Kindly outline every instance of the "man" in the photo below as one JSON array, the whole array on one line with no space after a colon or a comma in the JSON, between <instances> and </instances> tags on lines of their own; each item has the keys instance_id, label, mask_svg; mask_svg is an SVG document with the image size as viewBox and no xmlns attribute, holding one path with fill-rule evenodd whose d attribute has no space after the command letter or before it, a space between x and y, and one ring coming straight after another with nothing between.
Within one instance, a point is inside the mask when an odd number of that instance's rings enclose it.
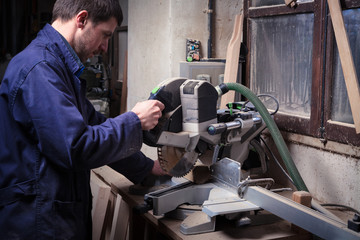
<instances>
[{"instance_id":1,"label":"man","mask_svg":"<svg viewBox=\"0 0 360 240\"><path fill-rule=\"evenodd\" d=\"M150 173L157 175L163 174L158 162L145 157L140 151L142 143L142 131L152 129L157 123L164 105L156 100L140 102L130 111L114 118L107 119L97 112L85 97L86 85L79 77L84 67L82 62L95 55L107 50L108 42L116 26L121 24L122 15L118 0L57 0L54 6L52 25L47 25L41 30L36 38L27 48L12 59L4 76L0 90L0 229L1 239L91 239L91 214L90 169L107 164L135 183L142 181Z\"/></svg>"}]
</instances>

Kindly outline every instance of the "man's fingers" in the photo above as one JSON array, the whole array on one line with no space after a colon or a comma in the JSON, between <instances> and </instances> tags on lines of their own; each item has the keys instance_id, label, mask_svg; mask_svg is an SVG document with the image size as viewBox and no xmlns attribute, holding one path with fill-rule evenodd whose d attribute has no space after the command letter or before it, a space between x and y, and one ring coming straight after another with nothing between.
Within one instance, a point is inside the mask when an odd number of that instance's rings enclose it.
<instances>
[{"instance_id":1,"label":"man's fingers","mask_svg":"<svg viewBox=\"0 0 360 240\"><path fill-rule=\"evenodd\" d=\"M165 107L165 106L162 102L158 101L158 104L160 105L158 105L161 111L163 111Z\"/></svg>"},{"instance_id":2,"label":"man's fingers","mask_svg":"<svg viewBox=\"0 0 360 240\"><path fill-rule=\"evenodd\" d=\"M143 130L149 130L155 127L158 123L159 118L162 116L162 110L165 108L164 104L157 100L148 100L146 101L137 103L133 109L131 110L134 112L138 115L139 119L140 119Z\"/></svg>"}]
</instances>

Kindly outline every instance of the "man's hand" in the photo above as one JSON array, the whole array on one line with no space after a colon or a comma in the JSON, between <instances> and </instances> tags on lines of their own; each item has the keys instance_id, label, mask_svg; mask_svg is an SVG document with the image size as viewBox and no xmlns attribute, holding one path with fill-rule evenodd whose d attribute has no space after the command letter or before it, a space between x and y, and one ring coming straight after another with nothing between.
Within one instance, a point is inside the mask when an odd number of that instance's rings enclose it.
<instances>
[{"instance_id":1,"label":"man's hand","mask_svg":"<svg viewBox=\"0 0 360 240\"><path fill-rule=\"evenodd\" d=\"M139 118L141 122L142 129L145 130L149 130L155 127L158 123L159 118L162 116L162 111L165 107L164 104L157 100L146 100L148 101L138 102L131 111L133 111Z\"/></svg>"},{"instance_id":2,"label":"man's hand","mask_svg":"<svg viewBox=\"0 0 360 240\"><path fill-rule=\"evenodd\" d=\"M158 160L155 160L154 163L154 165L151 172L153 175L160 176L167 175L169 174L162 170L162 169Z\"/></svg>"}]
</instances>

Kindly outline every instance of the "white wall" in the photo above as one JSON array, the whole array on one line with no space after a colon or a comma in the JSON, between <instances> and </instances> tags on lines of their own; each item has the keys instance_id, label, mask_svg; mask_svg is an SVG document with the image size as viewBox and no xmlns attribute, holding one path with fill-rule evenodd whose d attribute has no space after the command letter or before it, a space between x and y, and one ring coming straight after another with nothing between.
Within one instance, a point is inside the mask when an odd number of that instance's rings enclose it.
<instances>
[{"instance_id":1,"label":"white wall","mask_svg":"<svg viewBox=\"0 0 360 240\"><path fill-rule=\"evenodd\" d=\"M170 77L179 76L179 61L185 61L185 38L191 38L200 40L202 44L202 54L206 56L208 34L207 29L207 14L203 12L207 7L207 0L129 0L129 35L128 42L129 50L128 85L128 111L138 101L147 99L151 90L162 81ZM357 157L348 157L345 152L341 154L333 153L328 150L322 150L317 147L312 147L296 143L289 143L289 149L296 165L306 184L314 198L324 202L343 204L360 210L360 189L359 185L360 175L359 151L357 149ZM214 1L215 6L214 23L215 21L213 44L214 44L213 57L226 58L226 49L232 33L234 16L242 11L243 1L223 0ZM156 158L156 150L145 146L142 150L152 158ZM282 173L277 173L276 179ZM276 172L274 165L272 172ZM313 142L319 141L313 138Z\"/></svg>"},{"instance_id":2,"label":"white wall","mask_svg":"<svg viewBox=\"0 0 360 240\"><path fill-rule=\"evenodd\" d=\"M294 159L295 163L305 182L308 188L310 193L320 201L328 203L340 203L347 206L350 206L356 209L360 209L360 187L359 183L360 179L360 160L346 156L325 151L314 148L296 144L291 144L289 149Z\"/></svg>"},{"instance_id":3,"label":"white wall","mask_svg":"<svg viewBox=\"0 0 360 240\"><path fill-rule=\"evenodd\" d=\"M208 16L206 12L208 0L153 0L149 1L145 0L131 0L129 3L129 20L128 29L129 37L128 42L129 46L128 92L129 90L128 105L128 110L138 101L147 99L151 90L159 83L167 78L179 76L179 62L185 60L185 50L186 38L196 39L201 41L201 48L202 56L207 56L208 24ZM240 13L242 9L242 0L223 0L219 1L214 1L216 7L214 15L214 32L216 36L213 41L214 43L214 57L221 58L225 58L227 45L231 37L233 25L234 15Z\"/></svg>"},{"instance_id":4,"label":"white wall","mask_svg":"<svg viewBox=\"0 0 360 240\"><path fill-rule=\"evenodd\" d=\"M283 133L284 138L287 140L287 144L293 160L309 191L316 200L325 203L332 203L345 205L356 209L360 209L360 187L359 183L360 179L360 148L334 142L329 142L324 146L319 139L295 134ZM277 183L287 186L291 186L274 162L270 162L270 174ZM275 153L280 161L282 160L277 153L275 145L270 137L266 135L266 141L269 143L271 148Z\"/></svg>"},{"instance_id":5,"label":"white wall","mask_svg":"<svg viewBox=\"0 0 360 240\"><path fill-rule=\"evenodd\" d=\"M128 92L127 109L131 110L135 103L147 99L151 90L161 82L167 78L179 76L179 62L185 60L186 42L186 38L196 39L201 41L201 52L202 56L207 57L208 26L208 15L205 10L208 8L208 0L150 0L130 0L128 4L129 9L128 30ZM234 15L240 13L242 8L242 0L220 0L213 6L220 11L215 10L214 19L215 24L214 31L216 36L213 41L214 45L214 57L225 58L227 45L230 39L232 32ZM156 150L144 146L143 151L150 156L156 158Z\"/></svg>"},{"instance_id":6,"label":"white wall","mask_svg":"<svg viewBox=\"0 0 360 240\"><path fill-rule=\"evenodd\" d=\"M170 1L163 1L129 0L128 50L128 107L129 111L137 102L147 99L152 89L160 82L170 76L170 48L171 44L170 37Z\"/></svg>"}]
</instances>

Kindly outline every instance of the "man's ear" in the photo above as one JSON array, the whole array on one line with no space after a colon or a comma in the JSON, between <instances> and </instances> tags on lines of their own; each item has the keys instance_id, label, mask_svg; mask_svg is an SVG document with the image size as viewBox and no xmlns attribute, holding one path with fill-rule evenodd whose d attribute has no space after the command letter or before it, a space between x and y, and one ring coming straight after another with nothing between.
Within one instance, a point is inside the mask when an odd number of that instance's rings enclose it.
<instances>
[{"instance_id":1,"label":"man's ear","mask_svg":"<svg viewBox=\"0 0 360 240\"><path fill-rule=\"evenodd\" d=\"M77 14L76 19L76 23L77 27L82 29L86 25L88 18L88 12L85 10L83 10Z\"/></svg>"}]
</instances>

